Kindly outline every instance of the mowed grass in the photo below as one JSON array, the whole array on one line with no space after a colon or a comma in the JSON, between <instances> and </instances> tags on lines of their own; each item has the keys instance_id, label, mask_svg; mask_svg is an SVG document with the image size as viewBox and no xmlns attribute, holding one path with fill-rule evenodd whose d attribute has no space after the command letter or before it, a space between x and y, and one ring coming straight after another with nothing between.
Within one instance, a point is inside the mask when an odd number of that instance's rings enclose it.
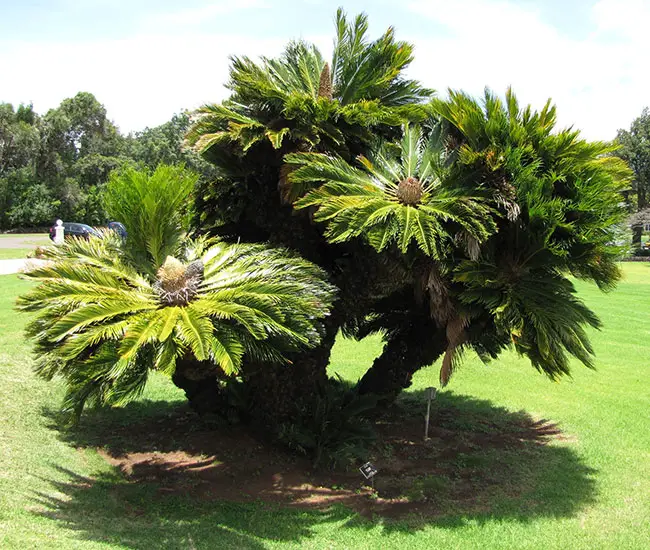
<instances>
[{"instance_id":1,"label":"mowed grass","mask_svg":"<svg viewBox=\"0 0 650 550\"><path fill-rule=\"evenodd\" d=\"M26 258L28 254L34 251L34 248L0 248L0 260L9 259L17 259Z\"/></svg>"},{"instance_id":2,"label":"mowed grass","mask_svg":"<svg viewBox=\"0 0 650 550\"><path fill-rule=\"evenodd\" d=\"M0 260L7 259L19 259L27 257L28 254L32 253L37 246L48 246L51 242L47 233L34 233L32 234L0 234Z\"/></svg>"},{"instance_id":3,"label":"mowed grass","mask_svg":"<svg viewBox=\"0 0 650 550\"><path fill-rule=\"evenodd\" d=\"M518 471L518 476L529 476L514 486L522 494L480 502L480 512L455 509L450 502L449 511L436 519L402 522L363 518L341 506L326 512L286 509L272 505L197 501L187 497L162 493L155 483L131 483L111 467L91 448L77 448L65 442L51 416L62 396L61 383L37 380L30 369L29 348L21 336L25 318L12 311L15 296L29 287L15 276L0 277L0 468L0 548L372 548L648 548L650 533L650 394L647 352L650 335L650 264L624 264L625 279L616 291L605 296L590 285L579 283L580 293L602 318L605 328L593 334L598 369L594 372L575 364L573 378L555 384L534 371L527 362L510 353L487 366L469 355L437 403L487 403L496 410L525 411L528 415L558 424L563 434L538 453L545 466L530 460L531 472ZM356 381L382 347L377 337L360 342L340 340L333 352L332 371ZM163 378L154 378L135 414L144 415L182 403L182 395ZM438 386L436 365L418 372L408 403L420 398L423 387ZM503 459L502 470L506 473L518 454L512 450L489 457L490 470L481 475L500 478L498 461ZM480 448L463 460L481 462ZM459 414L458 427L461 433L464 415Z\"/></svg>"}]
</instances>

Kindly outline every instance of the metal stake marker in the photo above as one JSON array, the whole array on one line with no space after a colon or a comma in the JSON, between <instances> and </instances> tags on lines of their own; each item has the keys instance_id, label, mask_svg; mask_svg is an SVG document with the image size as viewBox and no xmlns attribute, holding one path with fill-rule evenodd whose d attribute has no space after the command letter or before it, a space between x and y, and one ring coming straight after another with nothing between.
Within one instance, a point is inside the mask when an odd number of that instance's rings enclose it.
<instances>
[{"instance_id":1,"label":"metal stake marker","mask_svg":"<svg viewBox=\"0 0 650 550\"><path fill-rule=\"evenodd\" d=\"M431 404L432 400L435 399L436 393L436 387L426 387L427 405L427 410L425 418L425 430L424 439L425 441L429 439L428 435L429 429L430 414Z\"/></svg>"},{"instance_id":2,"label":"metal stake marker","mask_svg":"<svg viewBox=\"0 0 650 550\"><path fill-rule=\"evenodd\" d=\"M374 493L374 477L378 472L377 468L370 462L367 462L359 468L360 471L367 481L367 479L371 479L371 488Z\"/></svg>"}]
</instances>

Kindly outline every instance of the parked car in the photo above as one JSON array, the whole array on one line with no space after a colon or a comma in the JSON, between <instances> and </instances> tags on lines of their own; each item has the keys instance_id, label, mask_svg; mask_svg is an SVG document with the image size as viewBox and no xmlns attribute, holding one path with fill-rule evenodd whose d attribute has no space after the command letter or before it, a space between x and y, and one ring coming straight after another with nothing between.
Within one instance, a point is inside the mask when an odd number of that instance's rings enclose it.
<instances>
[{"instance_id":1,"label":"parked car","mask_svg":"<svg viewBox=\"0 0 650 550\"><path fill-rule=\"evenodd\" d=\"M125 227L122 223L113 221L107 224L107 228L110 230L115 231L124 241L127 237L127 232Z\"/></svg>"},{"instance_id":2,"label":"parked car","mask_svg":"<svg viewBox=\"0 0 650 550\"><path fill-rule=\"evenodd\" d=\"M85 224L68 222L63 222L64 234L64 238L82 238L87 240L91 237L97 237L101 238L101 233L90 226ZM50 239L54 241L56 225L55 225L50 228L49 233Z\"/></svg>"}]
</instances>

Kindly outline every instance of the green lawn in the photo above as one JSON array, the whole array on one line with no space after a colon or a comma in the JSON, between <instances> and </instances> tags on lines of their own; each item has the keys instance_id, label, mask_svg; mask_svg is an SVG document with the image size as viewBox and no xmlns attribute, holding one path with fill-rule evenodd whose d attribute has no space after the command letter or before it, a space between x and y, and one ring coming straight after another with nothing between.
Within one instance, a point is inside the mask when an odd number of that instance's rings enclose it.
<instances>
[{"instance_id":1,"label":"green lawn","mask_svg":"<svg viewBox=\"0 0 650 550\"><path fill-rule=\"evenodd\" d=\"M47 233L37 233L35 234L0 234L0 260L7 259L17 259L24 258L38 246L48 246L51 242Z\"/></svg>"},{"instance_id":2,"label":"green lawn","mask_svg":"<svg viewBox=\"0 0 650 550\"><path fill-rule=\"evenodd\" d=\"M26 258L28 254L34 251L34 248L0 248L0 260L7 259L17 259ZM1 247L1 241L0 244Z\"/></svg>"},{"instance_id":3,"label":"green lawn","mask_svg":"<svg viewBox=\"0 0 650 550\"><path fill-rule=\"evenodd\" d=\"M617 291L605 296L589 285L579 284L582 294L604 321L604 330L594 334L598 369L592 372L576 364L573 378L553 384L514 355L507 355L486 367L470 356L437 402L478 410L493 420L505 416L499 411L524 411L533 417L558 423L563 435L537 451L535 457L521 455L519 468L512 468L519 455L510 448L490 457L489 467L477 472L486 477L512 471L518 482L511 485L518 494L484 499L472 510L455 507L451 502L447 514L415 524L365 519L340 506L325 512L285 509L259 503L198 502L186 496L165 495L154 483L131 483L106 463L92 447L67 443L51 416L62 396L61 384L36 380L31 372L27 347L21 335L25 319L12 311L13 298L29 285L14 276L0 277L0 463L0 548L207 548L531 548L600 548L607 549L646 548L650 530L650 432L649 428L650 392L647 352L650 335L650 263L624 265L626 277ZM334 351L332 370L351 380L358 378L381 346L376 338L361 342L339 341ZM138 410L140 416L172 408L183 399L163 378L154 378ZM437 385L437 368L430 367L417 374L412 394L430 385ZM481 449L462 458L468 463L482 460ZM464 416L453 420L462 435ZM126 411L124 422L133 420Z\"/></svg>"}]
</instances>

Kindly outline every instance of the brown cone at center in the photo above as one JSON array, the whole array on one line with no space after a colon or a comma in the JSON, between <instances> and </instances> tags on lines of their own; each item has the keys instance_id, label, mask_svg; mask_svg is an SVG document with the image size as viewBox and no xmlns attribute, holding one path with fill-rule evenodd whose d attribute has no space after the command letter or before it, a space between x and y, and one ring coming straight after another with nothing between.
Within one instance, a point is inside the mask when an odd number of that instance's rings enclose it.
<instances>
[{"instance_id":1,"label":"brown cone at center","mask_svg":"<svg viewBox=\"0 0 650 550\"><path fill-rule=\"evenodd\" d=\"M399 183L396 195L399 201L403 204L412 206L419 203L423 194L423 189L419 179L412 177L407 177Z\"/></svg>"}]
</instances>

